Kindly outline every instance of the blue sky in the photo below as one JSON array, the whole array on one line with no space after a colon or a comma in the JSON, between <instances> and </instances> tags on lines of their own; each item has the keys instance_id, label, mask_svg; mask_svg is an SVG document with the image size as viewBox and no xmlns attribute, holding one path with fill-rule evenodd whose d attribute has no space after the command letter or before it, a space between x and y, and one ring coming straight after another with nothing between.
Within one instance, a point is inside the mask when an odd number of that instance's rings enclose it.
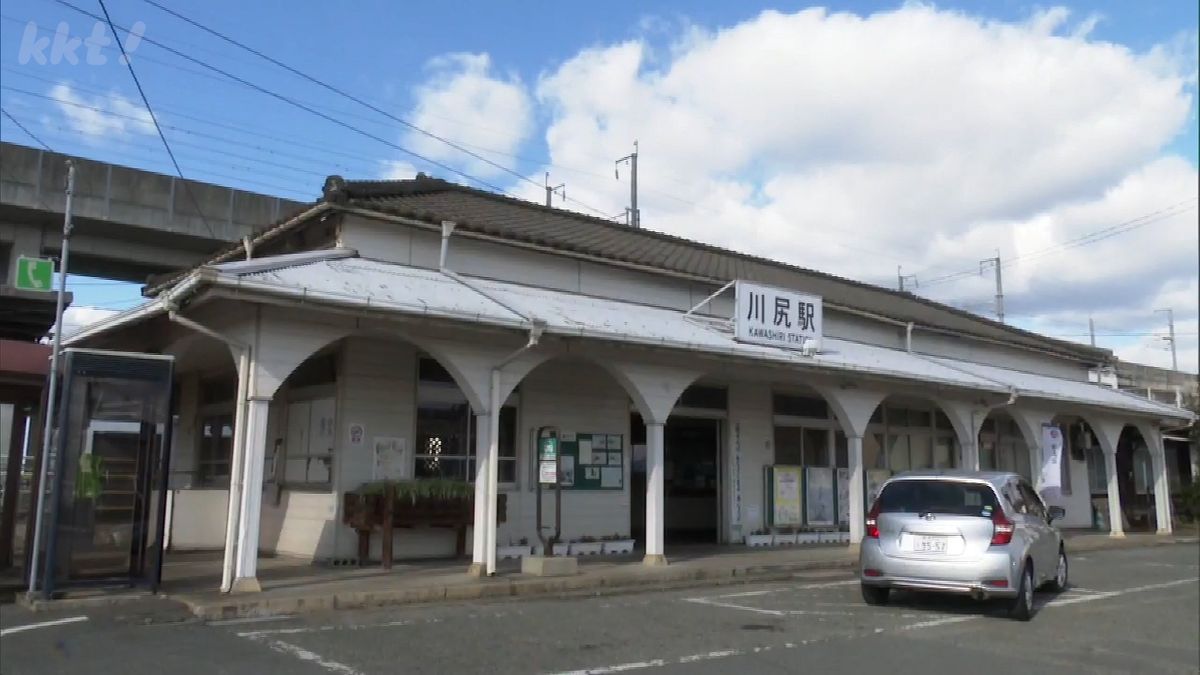
<instances>
[{"instance_id":1,"label":"blue sky","mask_svg":"<svg viewBox=\"0 0 1200 675\"><path fill-rule=\"evenodd\" d=\"M132 50L135 67L188 177L296 199L314 198L325 175L402 176L419 169L459 181L462 177L397 150L400 145L517 195L533 197L544 170L568 184L569 208L615 214L624 207L624 187L612 179L612 160L628 152L635 137L643 144L644 225L877 283L889 283L897 264L925 279L937 279L996 254L1015 260L1176 203L1145 185L1186 183L1198 163L1195 67L1197 10L1195 2L1090 2L1056 6L1002 1L925 4L882 2L830 3L822 14L794 2L443 3L295 3L171 2L172 9L468 147L529 180L481 164L206 35L141 0L108 0L117 24L142 23L145 36L305 103L390 142L380 143L233 83L143 41ZM88 38L97 22L50 0L7 0L0 12L0 97L5 109L54 150L170 173L171 169L126 70L109 45L104 65L88 64L81 45L78 63L36 63L26 34L52 38L61 23L72 37ZM1046 270L1023 265L1011 268L1014 322L1062 336L1084 331L1087 314L1098 315L1108 345L1143 361L1165 359L1153 334L1162 326L1146 306L1177 303L1182 332L1195 333L1195 265L1176 262L1128 269L1120 279L1093 276L1048 289ZM1019 190L1005 185L1020 167L1015 150L1034 155L1077 129L1053 114L1060 109L1091 137L1053 151L1074 157L1045 160L1054 178L1035 175ZM82 278L72 284L77 304L120 309L137 301L136 286ZM1112 238L1118 247L1140 236L1193 246L1194 208L1169 221ZM929 296L984 313L990 289L977 278L930 286ZM898 89L883 61L910 59L916 64L947 63L946 71L901 73L913 80ZM864 210L854 203L921 195L931 182L946 181L900 209ZM941 116L974 121L944 133L917 120ZM910 166L922 184L894 185L890 165ZM6 118L0 129L4 141L35 143ZM850 177L888 189L844 197ZM772 86L804 92L792 109L775 99ZM1011 142L981 140L997 119L1004 134L1028 135ZM1069 250L1071 261L1104 256L1099 243ZM723 103L737 96L764 113L745 116ZM822 224L819 246L803 240L810 220ZM878 35L912 34L873 52ZM670 139L694 123L711 135ZM1054 78L1061 83L1050 91L1021 83ZM954 181L978 170L981 189ZM940 194L961 193L963 204L949 208ZM753 49L783 35L777 51ZM893 105L903 110L892 120L878 112ZM956 58L983 64L955 71ZM861 92L891 91L878 103ZM80 8L98 13L98 3L77 0ZM821 115L804 120L804 109L823 107ZM924 91L930 81L950 83L942 90ZM935 158L923 148L945 144ZM751 240L730 234L744 226Z\"/></svg>"}]
</instances>

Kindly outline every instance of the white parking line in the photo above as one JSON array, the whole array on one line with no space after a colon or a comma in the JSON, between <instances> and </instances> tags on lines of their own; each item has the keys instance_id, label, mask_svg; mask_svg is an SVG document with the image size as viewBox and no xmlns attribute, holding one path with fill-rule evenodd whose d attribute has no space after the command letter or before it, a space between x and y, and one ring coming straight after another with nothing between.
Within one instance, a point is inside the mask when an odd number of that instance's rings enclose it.
<instances>
[{"instance_id":1,"label":"white parking line","mask_svg":"<svg viewBox=\"0 0 1200 675\"><path fill-rule=\"evenodd\" d=\"M343 663L326 659L315 653L293 644L279 640L270 640L265 642L272 650L295 657L303 661L313 663L329 671L343 675L363 675L359 671Z\"/></svg>"},{"instance_id":2,"label":"white parking line","mask_svg":"<svg viewBox=\"0 0 1200 675\"><path fill-rule=\"evenodd\" d=\"M983 614L944 617L904 625L895 629L876 628L866 633L834 636L772 646L768 645L746 649L719 650L667 659L662 658L602 666L562 672L555 675L601 675L727 658L779 650L787 650L837 639L850 639L888 632L912 631L972 621L984 618ZM1071 597L1060 596L1043 605L1043 609L1103 600L1115 597L1173 587L1185 584L1200 583L1200 577L1196 577L1111 591L1085 591L1090 594ZM793 589L781 589L769 591L722 595L708 598L688 598L688 602L749 611L778 616L789 614L784 610L771 610L719 602L714 598L759 596ZM859 582L855 581L815 585L813 586L846 585Z\"/></svg>"},{"instance_id":3,"label":"white parking line","mask_svg":"<svg viewBox=\"0 0 1200 675\"><path fill-rule=\"evenodd\" d=\"M0 630L0 637L21 632L47 627L87 621L89 617L83 616L72 617L7 628Z\"/></svg>"},{"instance_id":4,"label":"white parking line","mask_svg":"<svg viewBox=\"0 0 1200 675\"><path fill-rule=\"evenodd\" d=\"M723 594L710 596L706 596L699 598L689 598L688 601L692 601L719 598L729 598L752 597L774 594L793 591L823 589L851 585L859 583L857 579L845 580L782 587L779 588Z\"/></svg>"}]
</instances>

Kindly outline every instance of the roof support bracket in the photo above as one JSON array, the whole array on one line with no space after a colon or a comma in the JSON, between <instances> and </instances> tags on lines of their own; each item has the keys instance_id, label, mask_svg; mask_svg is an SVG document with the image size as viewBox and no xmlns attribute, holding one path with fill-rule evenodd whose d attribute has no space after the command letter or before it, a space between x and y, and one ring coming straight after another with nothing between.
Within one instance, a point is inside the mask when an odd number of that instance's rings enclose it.
<instances>
[{"instance_id":1,"label":"roof support bracket","mask_svg":"<svg viewBox=\"0 0 1200 675\"><path fill-rule=\"evenodd\" d=\"M685 316L692 315L698 310L711 302L736 284L736 280L731 280L715 292L711 294L702 301L694 306L685 313Z\"/></svg>"}]
</instances>

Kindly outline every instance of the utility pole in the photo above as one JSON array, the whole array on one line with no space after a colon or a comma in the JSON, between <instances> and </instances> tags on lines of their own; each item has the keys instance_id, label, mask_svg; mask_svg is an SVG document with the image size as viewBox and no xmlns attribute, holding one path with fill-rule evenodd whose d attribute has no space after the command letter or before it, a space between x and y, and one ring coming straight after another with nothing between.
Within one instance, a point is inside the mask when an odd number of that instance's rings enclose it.
<instances>
[{"instance_id":1,"label":"utility pole","mask_svg":"<svg viewBox=\"0 0 1200 675\"><path fill-rule=\"evenodd\" d=\"M552 195L558 193L561 199L566 200L565 183L552 187L550 186L549 172L545 172L545 182L546 200L545 204L548 208L552 206Z\"/></svg>"},{"instance_id":2,"label":"utility pole","mask_svg":"<svg viewBox=\"0 0 1200 675\"><path fill-rule=\"evenodd\" d=\"M1177 359L1176 340L1173 317L1173 309L1167 308L1163 309L1155 310L1156 313L1162 312L1167 314L1168 322L1169 336L1163 339L1169 342L1171 351L1172 361L1172 370L1178 370Z\"/></svg>"},{"instance_id":3,"label":"utility pole","mask_svg":"<svg viewBox=\"0 0 1200 675\"><path fill-rule=\"evenodd\" d=\"M898 290L901 292L905 292L905 283L906 279L911 279L913 282L913 287L915 288L919 287L919 283L917 281L917 277L915 274L905 275L902 274L902 266L897 266L898 284Z\"/></svg>"},{"instance_id":4,"label":"utility pole","mask_svg":"<svg viewBox=\"0 0 1200 675\"><path fill-rule=\"evenodd\" d=\"M65 198L64 218L56 309L56 317L51 358L48 393L46 401L45 421L42 440L42 453L36 502L35 525L30 559L29 584L28 592L32 595L36 591L41 538L44 521L43 517L46 489L46 484L56 409L57 366L61 349L65 292L68 273L69 241L72 230L72 202L75 178L75 166L73 160L67 159L68 171Z\"/></svg>"},{"instance_id":5,"label":"utility pole","mask_svg":"<svg viewBox=\"0 0 1200 675\"><path fill-rule=\"evenodd\" d=\"M1004 323L1004 301L1001 270L1002 266L1000 255L997 249L997 257L980 260L980 273L981 275L989 264L993 266L995 271L995 311L999 322Z\"/></svg>"},{"instance_id":6,"label":"utility pole","mask_svg":"<svg viewBox=\"0 0 1200 675\"><path fill-rule=\"evenodd\" d=\"M640 228L640 212L638 208L638 191L637 187L638 171L638 141L634 140L634 151L630 154L615 161L616 166L615 171L616 177L619 181L619 167L622 163L629 162L631 169L631 194L629 212L629 223L632 228Z\"/></svg>"},{"instance_id":7,"label":"utility pole","mask_svg":"<svg viewBox=\"0 0 1200 675\"><path fill-rule=\"evenodd\" d=\"M1089 329L1090 343L1092 347L1096 346L1094 319L1092 316L1089 316Z\"/></svg>"}]
</instances>

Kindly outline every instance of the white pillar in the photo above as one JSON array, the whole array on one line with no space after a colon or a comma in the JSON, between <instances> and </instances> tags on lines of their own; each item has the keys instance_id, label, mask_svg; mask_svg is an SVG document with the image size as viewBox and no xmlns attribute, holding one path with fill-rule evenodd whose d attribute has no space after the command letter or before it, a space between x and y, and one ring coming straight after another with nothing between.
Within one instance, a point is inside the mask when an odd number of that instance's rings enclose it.
<instances>
[{"instance_id":1,"label":"white pillar","mask_svg":"<svg viewBox=\"0 0 1200 675\"><path fill-rule=\"evenodd\" d=\"M1110 526L1110 536L1118 538L1124 537L1116 456L1116 449L1115 445L1110 449L1106 447L1103 450L1106 467L1107 489Z\"/></svg>"},{"instance_id":2,"label":"white pillar","mask_svg":"<svg viewBox=\"0 0 1200 675\"><path fill-rule=\"evenodd\" d=\"M472 535L472 564L467 572L475 576L484 576L487 568L487 544L488 484L489 477L487 469L490 452L488 434L490 427L489 414L475 414L474 421L476 433L475 446L476 467L475 482L474 517Z\"/></svg>"},{"instance_id":3,"label":"white pillar","mask_svg":"<svg viewBox=\"0 0 1200 675\"><path fill-rule=\"evenodd\" d=\"M665 565L667 561L664 552L664 518L665 514L664 493L664 424L660 422L651 422L646 424L646 438L647 442L646 461L647 484L646 489L646 550L643 563L647 565Z\"/></svg>"},{"instance_id":4,"label":"white pillar","mask_svg":"<svg viewBox=\"0 0 1200 675\"><path fill-rule=\"evenodd\" d=\"M960 440L961 448L962 461L961 465L963 469L973 471L981 471L981 461L978 435L975 436Z\"/></svg>"},{"instance_id":5,"label":"white pillar","mask_svg":"<svg viewBox=\"0 0 1200 675\"><path fill-rule=\"evenodd\" d=\"M1151 442L1150 450L1154 475L1153 482L1156 508L1157 534L1169 534L1173 531L1171 519L1171 505L1169 491L1169 483L1165 458L1165 450L1161 435L1157 435Z\"/></svg>"},{"instance_id":6,"label":"white pillar","mask_svg":"<svg viewBox=\"0 0 1200 675\"><path fill-rule=\"evenodd\" d=\"M859 544L863 540L865 525L865 477L863 463L862 437L847 434L848 448L849 489L850 511L849 516L850 544Z\"/></svg>"},{"instance_id":7,"label":"white pillar","mask_svg":"<svg viewBox=\"0 0 1200 675\"><path fill-rule=\"evenodd\" d=\"M256 576L263 482L263 472L267 442L267 423L270 401L269 397L255 396L248 400L246 413L247 429L243 470L243 487L240 501L235 576L232 586L233 592L256 592L262 590Z\"/></svg>"},{"instance_id":8,"label":"white pillar","mask_svg":"<svg viewBox=\"0 0 1200 675\"><path fill-rule=\"evenodd\" d=\"M493 370L490 413L488 417L489 424L488 439L487 487L488 493L486 519L486 570L488 575L495 575L496 565L498 490L498 468L499 450L498 445L500 408L499 393L499 370Z\"/></svg>"}]
</instances>

